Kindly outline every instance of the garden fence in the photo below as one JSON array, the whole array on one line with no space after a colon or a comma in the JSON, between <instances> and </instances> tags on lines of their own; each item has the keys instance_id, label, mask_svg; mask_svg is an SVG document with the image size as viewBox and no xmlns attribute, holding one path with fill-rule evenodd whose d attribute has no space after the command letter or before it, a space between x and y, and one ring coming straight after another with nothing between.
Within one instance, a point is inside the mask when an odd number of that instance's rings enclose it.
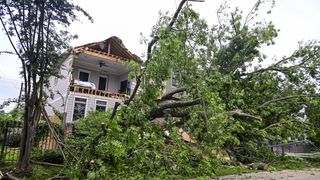
<instances>
[{"instance_id":1,"label":"garden fence","mask_svg":"<svg viewBox=\"0 0 320 180\"><path fill-rule=\"evenodd\" d=\"M9 122L0 123L0 167L9 164L13 164L17 162L19 156L20 150L20 145L22 129L22 123L19 121L7 121ZM34 144L34 148L36 148L42 151L43 152L46 150L54 150L58 149L58 145L57 143L50 132L46 132L46 134L36 142Z\"/></svg>"}]
</instances>

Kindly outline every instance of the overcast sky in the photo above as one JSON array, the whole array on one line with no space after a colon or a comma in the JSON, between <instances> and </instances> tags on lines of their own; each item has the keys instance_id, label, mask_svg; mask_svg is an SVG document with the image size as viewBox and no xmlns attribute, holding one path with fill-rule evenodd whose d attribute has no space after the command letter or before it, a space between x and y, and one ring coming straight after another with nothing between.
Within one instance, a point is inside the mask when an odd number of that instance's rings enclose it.
<instances>
[{"instance_id":1,"label":"overcast sky","mask_svg":"<svg viewBox=\"0 0 320 180\"><path fill-rule=\"evenodd\" d=\"M94 23L91 23L87 20L81 17L81 22L74 23L68 30L79 35L79 39L72 41L70 45L76 46L92 42L100 41L106 39L111 36L117 36L122 39L125 46L132 52L140 56L146 51L146 45L140 43L141 34L148 37L154 24L156 23L159 16L159 11L168 11L172 14L181 0L89 0L73 0L86 10L94 18ZM276 56L280 57L289 54L298 46L297 41L320 40L320 0L277 0L271 15L267 16L262 13L260 17L268 20L272 20L276 26L280 31L278 38L276 40L276 45L263 50L269 57ZM9 97L17 97L20 85L19 70L20 72L20 61L13 55L0 54L0 101ZM201 16L207 20L210 26L216 23L216 10L223 1L221 0L206 0L202 3L196 2L189 2L199 12ZM253 6L256 0L230 0L229 2L233 7L238 6L246 14ZM11 50L9 42L3 32L4 31L0 31L0 51L7 50Z\"/></svg>"}]
</instances>

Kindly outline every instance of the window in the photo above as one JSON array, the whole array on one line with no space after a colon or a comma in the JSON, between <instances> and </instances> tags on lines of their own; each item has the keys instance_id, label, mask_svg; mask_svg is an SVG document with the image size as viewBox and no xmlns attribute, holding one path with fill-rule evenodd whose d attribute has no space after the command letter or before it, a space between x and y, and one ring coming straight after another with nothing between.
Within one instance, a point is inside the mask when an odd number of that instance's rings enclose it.
<instances>
[{"instance_id":1,"label":"window","mask_svg":"<svg viewBox=\"0 0 320 180\"><path fill-rule=\"evenodd\" d=\"M75 97L74 105L73 116L73 121L79 120L79 119L84 117L85 116L86 108L86 103L87 99L83 98Z\"/></svg>"},{"instance_id":2,"label":"window","mask_svg":"<svg viewBox=\"0 0 320 180\"><path fill-rule=\"evenodd\" d=\"M121 81L120 86L120 88L119 93L128 94L130 94L130 82L127 80L123 80L125 81Z\"/></svg>"},{"instance_id":3,"label":"window","mask_svg":"<svg viewBox=\"0 0 320 180\"><path fill-rule=\"evenodd\" d=\"M89 80L89 72L85 72L80 70L79 73L79 80L82 81L88 82Z\"/></svg>"},{"instance_id":4,"label":"window","mask_svg":"<svg viewBox=\"0 0 320 180\"><path fill-rule=\"evenodd\" d=\"M98 111L102 112L106 111L107 106L107 102L106 101L96 100L96 111Z\"/></svg>"},{"instance_id":5,"label":"window","mask_svg":"<svg viewBox=\"0 0 320 180\"><path fill-rule=\"evenodd\" d=\"M107 82L107 78L105 77L100 76L99 79L99 83L98 90L102 90L105 91L106 90Z\"/></svg>"}]
</instances>

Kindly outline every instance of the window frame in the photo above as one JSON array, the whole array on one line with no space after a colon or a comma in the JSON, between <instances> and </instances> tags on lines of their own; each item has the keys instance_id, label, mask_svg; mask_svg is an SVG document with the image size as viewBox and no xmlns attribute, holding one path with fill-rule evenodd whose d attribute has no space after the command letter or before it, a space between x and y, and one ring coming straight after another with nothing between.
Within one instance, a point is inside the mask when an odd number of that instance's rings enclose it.
<instances>
[{"instance_id":1,"label":"window frame","mask_svg":"<svg viewBox=\"0 0 320 180\"><path fill-rule=\"evenodd\" d=\"M106 112L108 108L108 101L107 100L99 99L95 99L95 104L94 108L96 112L97 110L96 106L97 108L97 101L101 101L106 103L105 110L106 111L100 111L102 112Z\"/></svg>"},{"instance_id":2,"label":"window frame","mask_svg":"<svg viewBox=\"0 0 320 180\"><path fill-rule=\"evenodd\" d=\"M98 85L97 89L99 90L100 82L100 77L106 78L106 86L104 91L108 91L109 85L109 76L107 75L101 75L101 73L98 77Z\"/></svg>"},{"instance_id":3,"label":"window frame","mask_svg":"<svg viewBox=\"0 0 320 180\"><path fill-rule=\"evenodd\" d=\"M79 68L78 71L78 79L80 82L80 72L88 73L88 81L86 82L90 82L91 71L86 70L82 69ZM85 82L85 81L84 80L84 82Z\"/></svg>"},{"instance_id":4,"label":"window frame","mask_svg":"<svg viewBox=\"0 0 320 180\"><path fill-rule=\"evenodd\" d=\"M88 97L78 96L74 96L73 101L72 111L71 122L74 122L73 118L74 114L74 109L76 101L75 99L77 98L86 99L85 107L85 111L84 116L85 118L87 116L88 102Z\"/></svg>"}]
</instances>

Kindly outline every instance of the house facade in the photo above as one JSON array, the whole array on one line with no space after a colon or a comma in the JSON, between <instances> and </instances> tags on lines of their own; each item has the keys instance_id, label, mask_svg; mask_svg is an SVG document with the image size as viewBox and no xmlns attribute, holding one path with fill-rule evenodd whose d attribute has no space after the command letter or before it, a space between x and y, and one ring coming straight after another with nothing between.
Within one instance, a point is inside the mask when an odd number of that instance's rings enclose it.
<instances>
[{"instance_id":1,"label":"house facade","mask_svg":"<svg viewBox=\"0 0 320 180\"><path fill-rule=\"evenodd\" d=\"M56 116L56 111L64 115L64 124L71 124L81 118L86 116L91 111L105 111L110 108L114 107L115 102L121 102L128 96L129 96L135 85L135 80L129 80L128 76L131 70L127 62L134 61L140 64L142 61L139 57L133 54L126 48L118 37L114 36L100 42L91 43L76 47L72 51L71 55L64 61L60 71L60 78L54 77L49 79L49 89L46 109L50 117Z\"/></svg>"}]
</instances>

